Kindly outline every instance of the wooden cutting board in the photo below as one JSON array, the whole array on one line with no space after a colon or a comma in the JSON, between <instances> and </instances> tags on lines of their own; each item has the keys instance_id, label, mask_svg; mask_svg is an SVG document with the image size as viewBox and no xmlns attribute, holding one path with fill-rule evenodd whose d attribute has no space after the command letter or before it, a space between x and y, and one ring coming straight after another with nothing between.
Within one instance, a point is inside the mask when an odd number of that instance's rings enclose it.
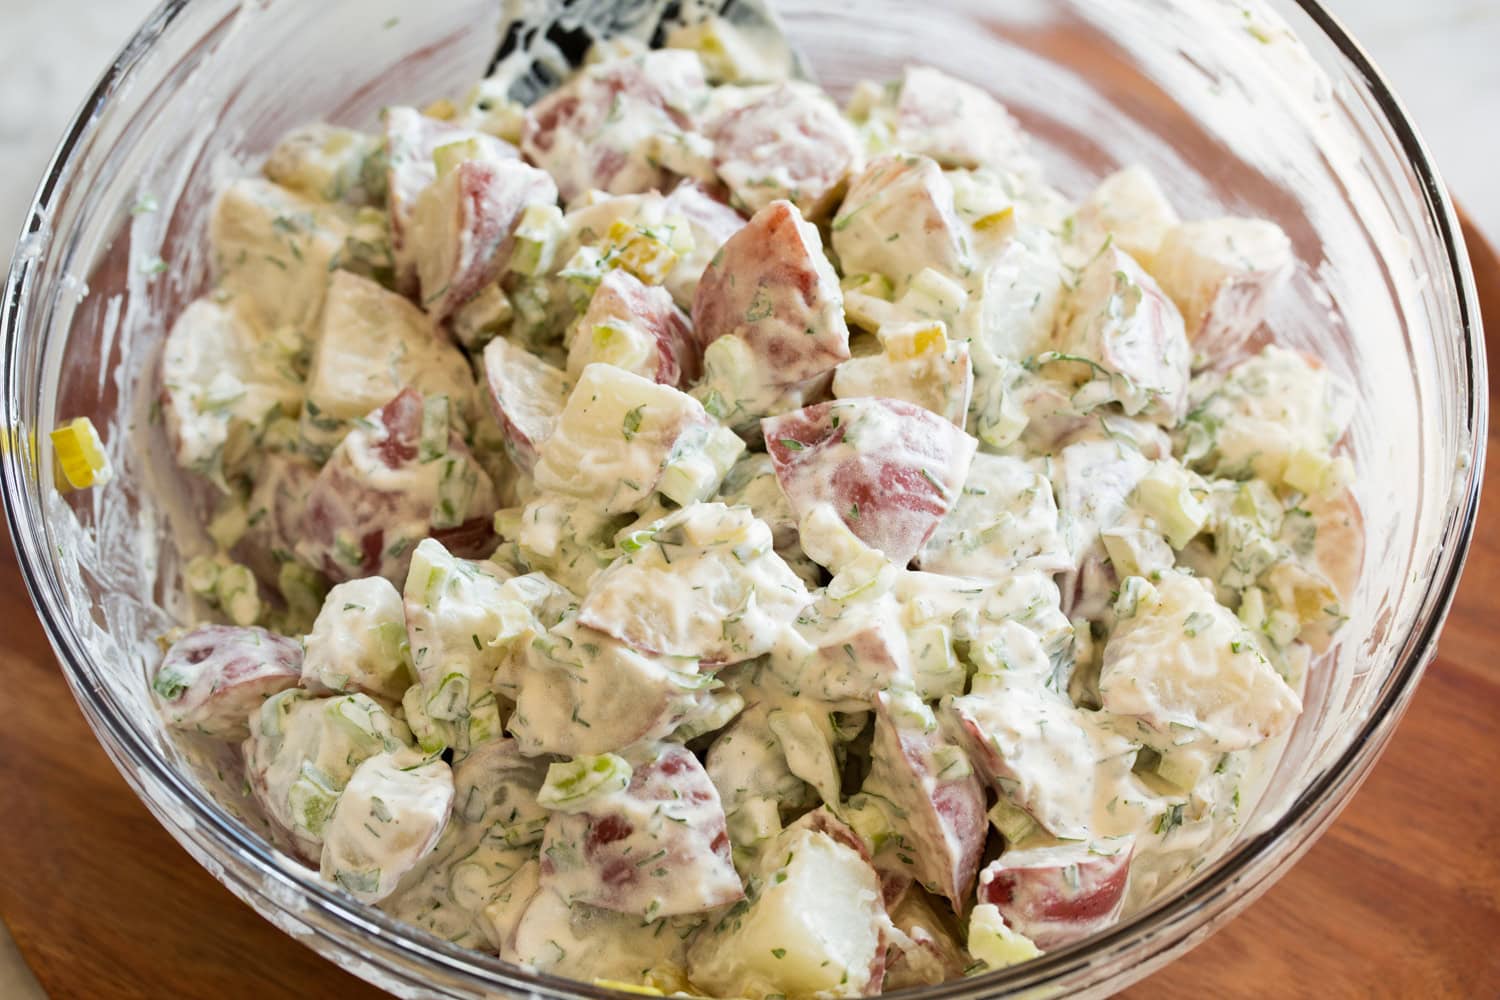
<instances>
[{"instance_id":1,"label":"wooden cutting board","mask_svg":"<svg viewBox=\"0 0 1500 1000\"><path fill-rule=\"evenodd\" d=\"M1500 986L1500 666L1500 447L1484 479L1486 498L1466 572L1435 660L1383 759L1340 819L1285 878L1216 936L1124 995L1141 1000L1208 997L1496 997ZM8 538L0 551L0 615L16 629L0 651L0 684L5 708L0 733L0 913L42 985L54 999L179 998L226 1000L307 997L372 998L383 995L331 965L261 920L188 857L137 801L94 740L66 687L20 580ZM1468 238L1493 341L1489 357L1500 358L1500 257L1471 229Z\"/></svg>"}]
</instances>

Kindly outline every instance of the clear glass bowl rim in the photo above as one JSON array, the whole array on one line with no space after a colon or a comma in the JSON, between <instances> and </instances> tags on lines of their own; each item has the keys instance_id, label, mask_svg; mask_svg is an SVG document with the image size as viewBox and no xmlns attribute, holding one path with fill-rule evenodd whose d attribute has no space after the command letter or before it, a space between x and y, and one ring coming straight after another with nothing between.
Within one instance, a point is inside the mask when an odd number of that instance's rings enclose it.
<instances>
[{"instance_id":1,"label":"clear glass bowl rim","mask_svg":"<svg viewBox=\"0 0 1500 1000\"><path fill-rule=\"evenodd\" d=\"M1270 828L1237 844L1174 897L1162 901L1106 932L1008 970L888 995L931 1000L1009 993L1067 980L1084 987L1101 984L1120 958L1153 967L1203 936L1201 930L1245 906L1294 862L1332 821L1372 767L1415 693L1457 589L1477 518L1488 422L1487 372L1477 293L1456 211L1422 139L1382 73L1320 0L1293 0L1364 82L1419 182L1426 212L1443 245L1456 292L1466 395L1462 417L1471 439L1463 487L1450 497L1439 557L1399 663L1349 745ZM295 894L303 907L362 939L368 950L355 950L344 936L324 933L301 912L292 915L320 941L319 952L342 951L414 986L411 973L423 967L479 990L508 990L533 996L619 998L617 991L545 974L533 974L484 954L459 948L356 902L292 865L165 762L127 720L109 691L92 686L85 671L86 652L46 581L44 527L22 500L31 489L28 465L17 448L6 448L0 458L6 518L23 580L80 708L122 777L183 845L199 830L216 851ZM165 0L122 48L70 123L33 198L21 238L42 230L52 216L57 197L114 96L192 0ZM24 294L36 262L23 259L17 244L0 307L6 428L20 427L21 347L31 297ZM153 795L165 791L174 801L177 822L168 823ZM236 893L259 895L268 906L282 906L261 888L239 884ZM215 875L222 881L244 878L219 861ZM381 961L382 950L398 962Z\"/></svg>"}]
</instances>

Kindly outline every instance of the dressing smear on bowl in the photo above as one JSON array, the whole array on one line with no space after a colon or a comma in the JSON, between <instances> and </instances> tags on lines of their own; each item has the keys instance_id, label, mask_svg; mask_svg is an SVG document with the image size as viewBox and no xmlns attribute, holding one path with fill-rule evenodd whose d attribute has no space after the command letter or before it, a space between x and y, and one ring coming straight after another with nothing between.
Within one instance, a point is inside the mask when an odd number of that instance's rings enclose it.
<instances>
[{"instance_id":1,"label":"dressing smear on bowl","mask_svg":"<svg viewBox=\"0 0 1500 1000\"><path fill-rule=\"evenodd\" d=\"M514 102L506 67L460 99L387 108L371 131L314 123L285 136L256 167L223 170L199 257L212 288L174 316L157 364L168 457L191 486L175 497L185 593L163 655L148 656L152 707L222 784L222 800L335 887L444 938L547 972L617 986L721 996L865 995L1011 965L1106 929L1210 863L1254 811L1360 576L1364 532L1342 443L1353 415L1352 392L1330 359L1269 341L1263 319L1288 296L1299 258L1291 238L1269 220L1190 212L1150 168L1126 167L1072 200L1053 188L1033 142L1004 107L976 86L922 65L854 89L844 105L754 53L729 25L711 20L669 36L666 49L601 43L577 72L527 107Z\"/></svg>"}]
</instances>

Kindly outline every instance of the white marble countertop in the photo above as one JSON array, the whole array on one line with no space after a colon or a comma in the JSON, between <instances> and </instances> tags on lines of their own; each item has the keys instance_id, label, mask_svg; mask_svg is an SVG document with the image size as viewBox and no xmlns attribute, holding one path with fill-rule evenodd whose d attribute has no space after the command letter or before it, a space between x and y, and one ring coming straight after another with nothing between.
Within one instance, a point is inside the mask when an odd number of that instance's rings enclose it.
<instances>
[{"instance_id":1,"label":"white marble countertop","mask_svg":"<svg viewBox=\"0 0 1500 1000\"><path fill-rule=\"evenodd\" d=\"M1493 238L1500 236L1500 58L1500 2L1489 0L1327 0L1384 70L1430 145L1454 195ZM18 232L30 197L67 122L117 48L155 3L147 0L0 0L0 157L0 245L9 245ZM0 996L21 1000L41 996L0 925Z\"/></svg>"}]
</instances>

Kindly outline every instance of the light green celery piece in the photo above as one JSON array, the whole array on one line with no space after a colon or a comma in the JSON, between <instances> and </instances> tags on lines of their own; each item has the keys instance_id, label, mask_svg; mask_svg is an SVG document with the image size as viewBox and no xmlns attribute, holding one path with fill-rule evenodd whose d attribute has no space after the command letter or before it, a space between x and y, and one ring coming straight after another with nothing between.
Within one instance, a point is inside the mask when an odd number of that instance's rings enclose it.
<instances>
[{"instance_id":1,"label":"light green celery piece","mask_svg":"<svg viewBox=\"0 0 1500 1000\"><path fill-rule=\"evenodd\" d=\"M615 754L608 753L594 756L581 756L568 761L554 763L549 766L546 779L537 796L537 802L546 808L563 812L577 812L586 810L592 801L625 790L631 781L632 769L629 763Z\"/></svg>"}]
</instances>

